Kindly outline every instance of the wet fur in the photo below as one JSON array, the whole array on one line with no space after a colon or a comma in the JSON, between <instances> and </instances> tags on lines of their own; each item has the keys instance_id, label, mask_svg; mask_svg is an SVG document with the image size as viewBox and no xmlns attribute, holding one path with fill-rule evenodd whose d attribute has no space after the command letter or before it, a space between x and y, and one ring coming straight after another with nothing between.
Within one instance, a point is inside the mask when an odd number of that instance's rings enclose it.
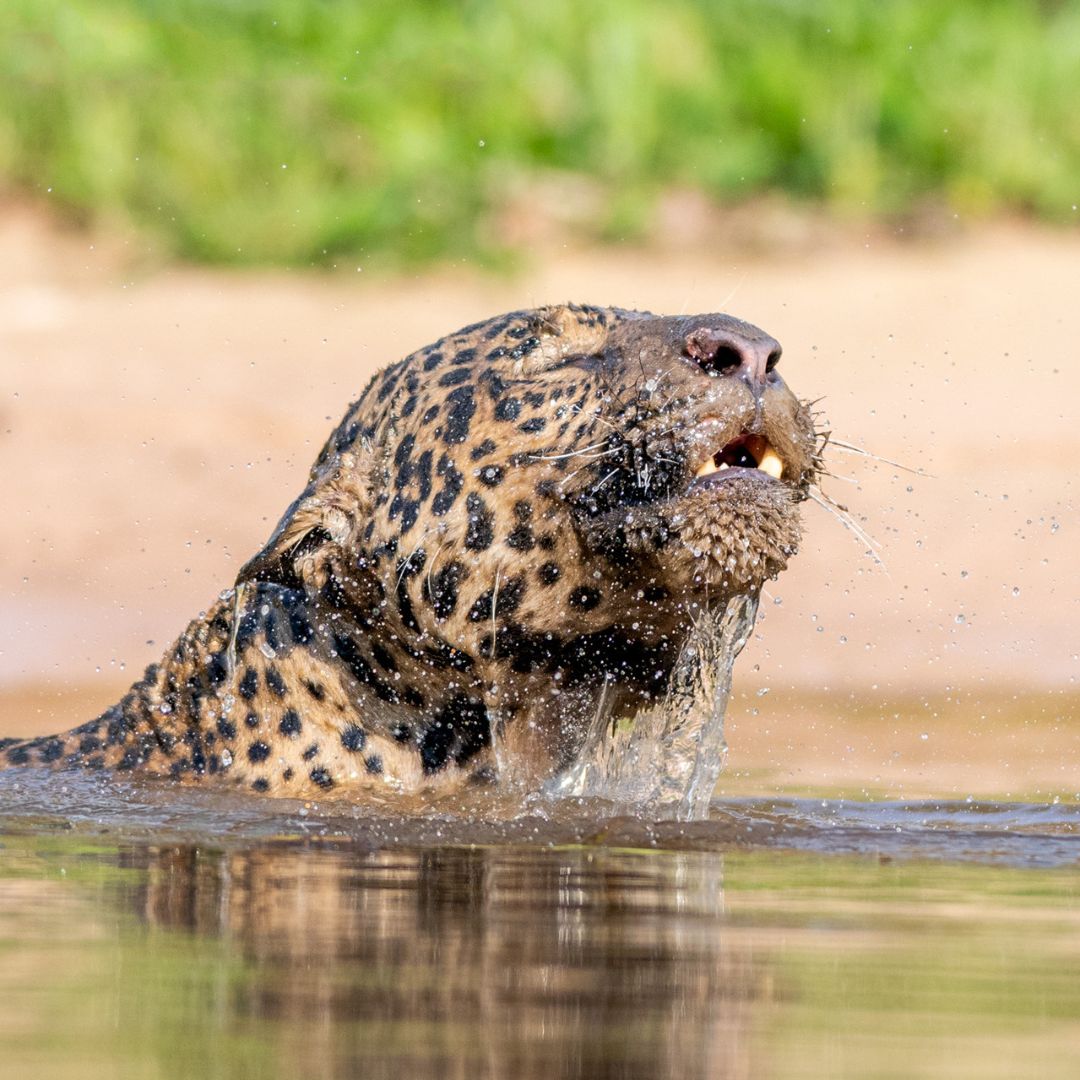
<instances>
[{"instance_id":1,"label":"wet fur","mask_svg":"<svg viewBox=\"0 0 1080 1080\"><path fill-rule=\"evenodd\" d=\"M723 314L674 318L590 307L567 306L512 313L464 329L379 372L346 414L315 462L308 485L234 584L109 711L71 732L0 747L3 764L124 770L188 781L218 780L271 794L305 796L336 791L441 792L502 777L533 787L573 760L604 691L604 707L624 715L647 706L662 694L688 628L701 610L737 592L753 592L784 567L799 542L798 508L815 474L815 437L810 414L773 371L756 381L737 371L708 370L701 335L733 334L753 345L766 335ZM710 487L687 488L696 456L743 431L764 433L792 471L783 485L751 474Z\"/></svg>"}]
</instances>

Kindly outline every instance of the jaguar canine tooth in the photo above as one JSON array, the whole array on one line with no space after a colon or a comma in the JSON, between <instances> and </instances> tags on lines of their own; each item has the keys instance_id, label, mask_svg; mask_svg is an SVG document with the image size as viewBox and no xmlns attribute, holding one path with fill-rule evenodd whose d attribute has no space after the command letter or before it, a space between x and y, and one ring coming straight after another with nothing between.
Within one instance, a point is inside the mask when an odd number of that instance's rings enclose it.
<instances>
[{"instance_id":1,"label":"jaguar canine tooth","mask_svg":"<svg viewBox=\"0 0 1080 1080\"><path fill-rule=\"evenodd\" d=\"M711 474L717 471L717 467L713 458L709 458L695 473L695 477L703 477Z\"/></svg>"},{"instance_id":2,"label":"jaguar canine tooth","mask_svg":"<svg viewBox=\"0 0 1080 1080\"><path fill-rule=\"evenodd\" d=\"M783 472L783 463L781 459L771 447L768 447L762 455L758 464L758 469L765 472L773 478L779 480Z\"/></svg>"}]
</instances>

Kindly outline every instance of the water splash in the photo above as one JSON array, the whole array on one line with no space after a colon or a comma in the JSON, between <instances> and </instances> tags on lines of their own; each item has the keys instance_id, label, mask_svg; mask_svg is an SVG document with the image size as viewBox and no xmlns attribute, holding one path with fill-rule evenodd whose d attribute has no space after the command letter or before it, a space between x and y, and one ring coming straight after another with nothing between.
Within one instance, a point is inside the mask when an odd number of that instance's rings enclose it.
<instances>
[{"instance_id":1,"label":"water splash","mask_svg":"<svg viewBox=\"0 0 1080 1080\"><path fill-rule=\"evenodd\" d=\"M758 596L734 596L726 606L703 614L692 627L673 671L666 696L656 707L637 714L630 722L612 721L602 699L578 760L552 784L552 793L565 796L597 796L656 817L688 821L708 818L709 803L725 761L724 718L730 693L734 660L748 639L757 614Z\"/></svg>"}]
</instances>

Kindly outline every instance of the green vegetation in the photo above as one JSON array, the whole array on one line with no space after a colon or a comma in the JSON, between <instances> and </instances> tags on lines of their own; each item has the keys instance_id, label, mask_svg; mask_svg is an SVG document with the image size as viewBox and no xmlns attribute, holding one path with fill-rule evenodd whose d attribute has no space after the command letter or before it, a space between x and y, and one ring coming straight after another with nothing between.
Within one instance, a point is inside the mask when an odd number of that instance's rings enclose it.
<instances>
[{"instance_id":1,"label":"green vegetation","mask_svg":"<svg viewBox=\"0 0 1080 1080\"><path fill-rule=\"evenodd\" d=\"M1077 221L1080 187L1080 5L1034 0L889 0L857 5L844 0L675 0L662 4L636 0L401 0L386 4L317 0L6 0L0 7L0 186L32 192L77 217L134 224L166 253L218 262L333 263L341 256L416 261L500 250L496 213L539 172L590 178L603 209L596 236L629 236L644 227L655 195L671 186L695 188L722 202L777 189L848 214L907 214L928 201L971 215L1018 210L1062 222Z\"/></svg>"}]
</instances>

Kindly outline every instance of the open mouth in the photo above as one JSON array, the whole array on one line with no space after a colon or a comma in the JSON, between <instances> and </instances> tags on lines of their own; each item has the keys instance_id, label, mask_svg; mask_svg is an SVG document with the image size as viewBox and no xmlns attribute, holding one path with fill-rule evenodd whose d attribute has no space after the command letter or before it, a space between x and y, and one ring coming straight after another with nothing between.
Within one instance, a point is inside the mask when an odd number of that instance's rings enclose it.
<instances>
[{"instance_id":1,"label":"open mouth","mask_svg":"<svg viewBox=\"0 0 1080 1080\"><path fill-rule=\"evenodd\" d=\"M756 469L777 480L781 479L784 471L784 462L763 436L755 434L744 434L728 443L704 463L695 473L696 479L733 468Z\"/></svg>"}]
</instances>

